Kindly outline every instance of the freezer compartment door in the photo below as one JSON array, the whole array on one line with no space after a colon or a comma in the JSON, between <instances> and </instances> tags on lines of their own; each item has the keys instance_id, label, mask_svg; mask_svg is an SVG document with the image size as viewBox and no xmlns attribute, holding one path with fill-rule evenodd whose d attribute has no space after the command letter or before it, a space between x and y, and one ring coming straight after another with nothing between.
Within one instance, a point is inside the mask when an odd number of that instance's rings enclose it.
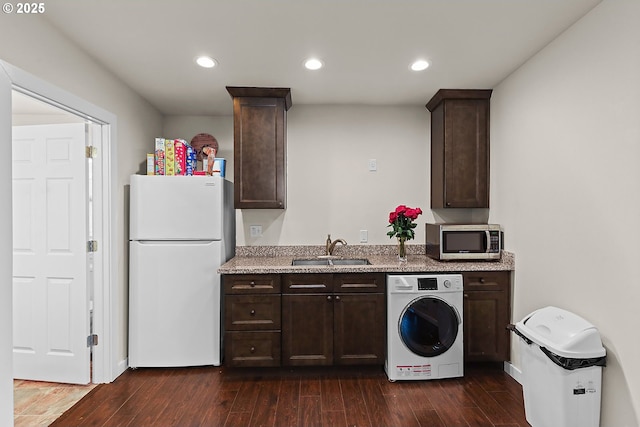
<instances>
[{"instance_id":1,"label":"freezer compartment door","mask_svg":"<svg viewBox=\"0 0 640 427\"><path fill-rule=\"evenodd\" d=\"M223 228L224 180L218 176L158 176L132 175L130 179L130 240L221 240L223 236Z\"/></svg>"},{"instance_id":2,"label":"freezer compartment door","mask_svg":"<svg viewBox=\"0 0 640 427\"><path fill-rule=\"evenodd\" d=\"M220 275L216 272L220 262L222 243L218 241L204 242L183 242L131 241L130 246L129 320L129 367L162 367L220 365L221 361L220 309L221 301Z\"/></svg>"}]
</instances>

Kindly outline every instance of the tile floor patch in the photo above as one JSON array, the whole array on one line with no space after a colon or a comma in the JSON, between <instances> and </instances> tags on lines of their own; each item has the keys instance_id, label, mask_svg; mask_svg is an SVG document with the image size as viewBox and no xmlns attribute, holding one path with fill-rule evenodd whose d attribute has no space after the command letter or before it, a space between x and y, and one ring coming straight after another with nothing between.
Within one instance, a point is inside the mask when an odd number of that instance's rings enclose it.
<instances>
[{"instance_id":1,"label":"tile floor patch","mask_svg":"<svg viewBox=\"0 0 640 427\"><path fill-rule=\"evenodd\" d=\"M14 380L14 427L33 427L48 426L83 397L97 385L95 384L84 385L62 384L45 382Z\"/></svg>"}]
</instances>

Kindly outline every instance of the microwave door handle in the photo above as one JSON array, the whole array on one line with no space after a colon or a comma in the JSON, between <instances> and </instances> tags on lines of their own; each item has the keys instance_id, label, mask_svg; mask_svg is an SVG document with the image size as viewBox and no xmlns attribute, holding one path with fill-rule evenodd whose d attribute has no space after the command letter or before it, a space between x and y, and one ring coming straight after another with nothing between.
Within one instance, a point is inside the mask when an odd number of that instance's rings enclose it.
<instances>
[{"instance_id":1,"label":"microwave door handle","mask_svg":"<svg viewBox=\"0 0 640 427\"><path fill-rule=\"evenodd\" d=\"M491 235L489 230L486 230L485 233L485 239L486 237L485 246L486 248L485 253L489 253L491 249Z\"/></svg>"}]
</instances>

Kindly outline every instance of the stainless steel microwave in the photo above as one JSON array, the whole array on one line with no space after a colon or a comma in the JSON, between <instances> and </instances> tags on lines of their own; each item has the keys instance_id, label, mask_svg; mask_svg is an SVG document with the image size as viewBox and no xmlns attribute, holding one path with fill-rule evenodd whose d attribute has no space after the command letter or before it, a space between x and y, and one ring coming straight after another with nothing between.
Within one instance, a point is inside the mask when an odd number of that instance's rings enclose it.
<instances>
[{"instance_id":1,"label":"stainless steel microwave","mask_svg":"<svg viewBox=\"0 0 640 427\"><path fill-rule=\"evenodd\" d=\"M500 259L503 246L503 232L499 224L462 224L426 223L426 250L427 256L439 260L468 260L487 261Z\"/></svg>"}]
</instances>

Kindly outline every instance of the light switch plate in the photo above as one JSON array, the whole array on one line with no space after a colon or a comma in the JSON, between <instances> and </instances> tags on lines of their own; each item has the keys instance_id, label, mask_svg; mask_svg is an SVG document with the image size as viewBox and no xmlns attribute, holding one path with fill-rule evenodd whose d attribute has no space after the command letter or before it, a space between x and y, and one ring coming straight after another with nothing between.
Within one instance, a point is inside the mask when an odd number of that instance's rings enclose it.
<instances>
[{"instance_id":1,"label":"light switch plate","mask_svg":"<svg viewBox=\"0 0 640 427\"><path fill-rule=\"evenodd\" d=\"M369 171L377 171L377 160L375 159L369 159L368 162L368 167Z\"/></svg>"},{"instance_id":2,"label":"light switch plate","mask_svg":"<svg viewBox=\"0 0 640 427\"><path fill-rule=\"evenodd\" d=\"M367 243L368 241L368 230L360 230L360 243Z\"/></svg>"}]
</instances>

